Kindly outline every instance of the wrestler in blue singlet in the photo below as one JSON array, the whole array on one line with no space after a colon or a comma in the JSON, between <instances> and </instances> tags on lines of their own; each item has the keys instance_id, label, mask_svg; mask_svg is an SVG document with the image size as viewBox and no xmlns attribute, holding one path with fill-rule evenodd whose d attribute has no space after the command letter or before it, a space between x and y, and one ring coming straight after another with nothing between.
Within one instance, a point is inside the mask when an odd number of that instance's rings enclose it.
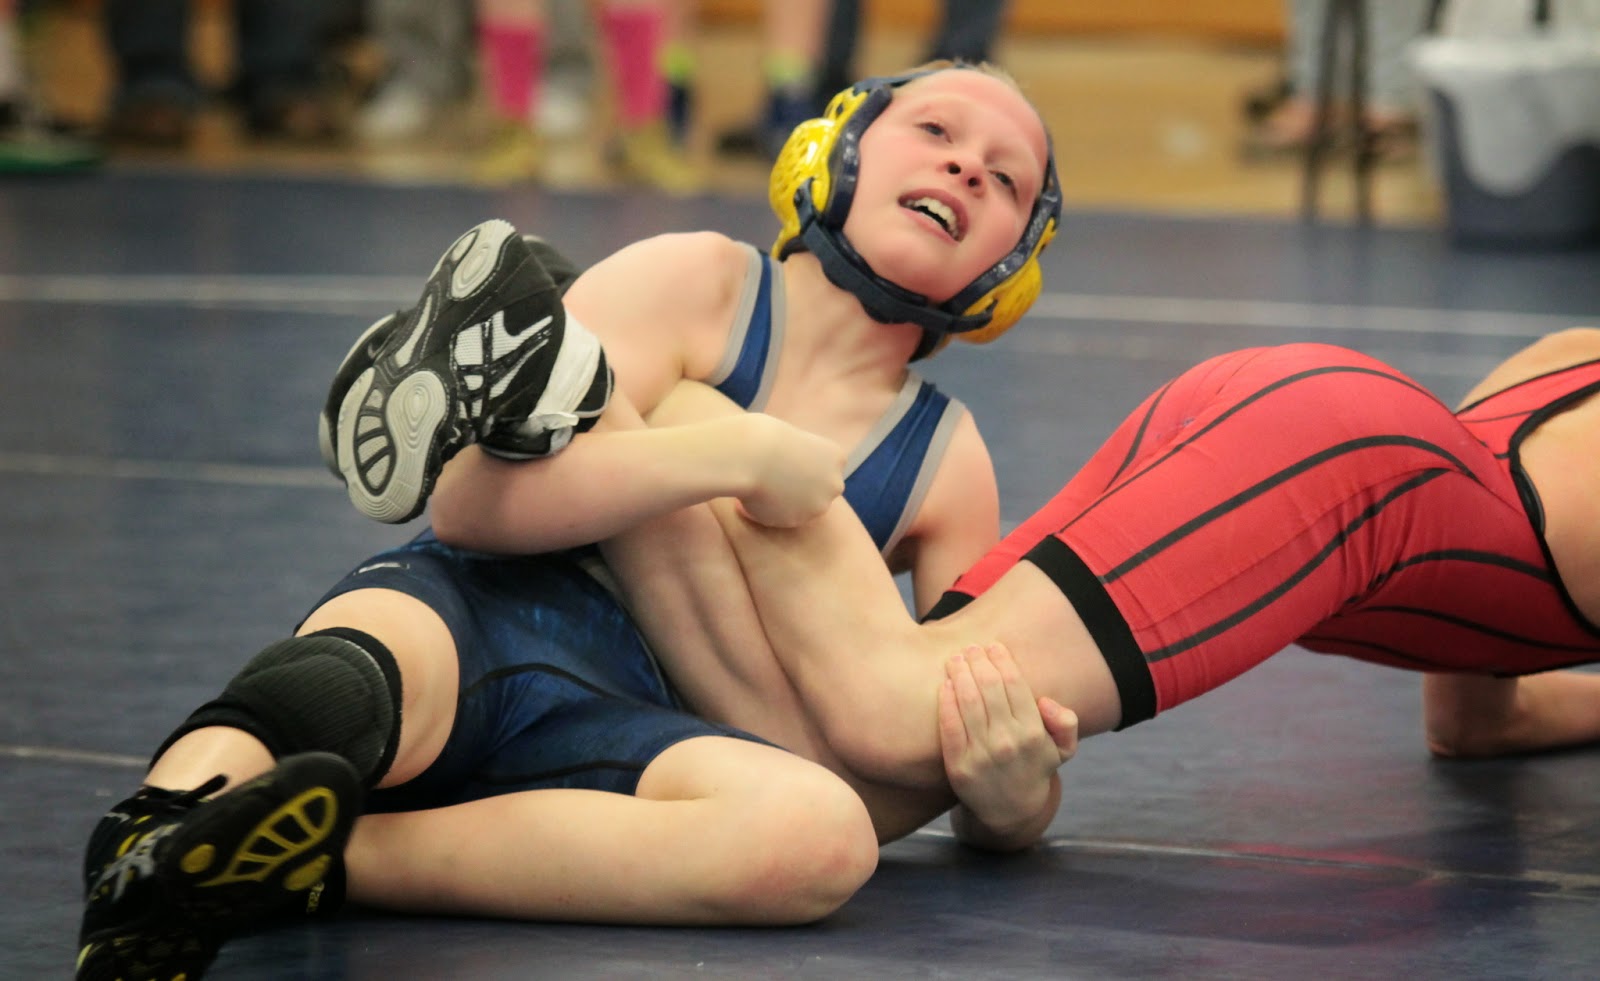
<instances>
[{"instance_id":1,"label":"wrestler in blue singlet","mask_svg":"<svg viewBox=\"0 0 1600 981\"><path fill-rule=\"evenodd\" d=\"M442 617L454 639L460 663L460 694L455 725L438 759L418 777L401 786L374 792L367 809L376 812L426 808L524 790L563 787L632 793L647 763L676 742L702 735L757 737L688 715L619 601L588 571L599 559L594 548L516 558L475 553L442 544L430 530L357 566L316 604L359 588L388 588L419 598ZM921 503L964 408L912 373L894 404L847 460L845 495L885 555L896 545ZM752 247L746 280L724 358L708 381L743 408L759 411L767 402L782 345L784 295L779 265Z\"/></svg>"}]
</instances>

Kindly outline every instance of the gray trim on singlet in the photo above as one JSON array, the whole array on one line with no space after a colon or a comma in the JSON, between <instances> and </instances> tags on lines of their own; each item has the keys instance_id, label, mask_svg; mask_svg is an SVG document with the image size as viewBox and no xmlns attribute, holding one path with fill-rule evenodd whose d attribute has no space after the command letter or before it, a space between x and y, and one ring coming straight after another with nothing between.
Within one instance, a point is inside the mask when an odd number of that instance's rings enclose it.
<instances>
[{"instance_id":1,"label":"gray trim on singlet","mask_svg":"<svg viewBox=\"0 0 1600 981\"><path fill-rule=\"evenodd\" d=\"M952 438L956 426L966 407L952 396L947 402L920 466L917 478L883 550L884 555L890 554L918 512ZM875 451L900 423L913 405L924 381L915 371L908 371L907 378L893 403L849 454L845 468L845 477L849 476Z\"/></svg>"},{"instance_id":2,"label":"gray trim on singlet","mask_svg":"<svg viewBox=\"0 0 1600 981\"><path fill-rule=\"evenodd\" d=\"M848 455L845 467L845 476L852 474L879 446L888 435L901 421L914 403L923 381L917 373L908 370L906 379L891 405L879 418Z\"/></svg>"},{"instance_id":3,"label":"gray trim on singlet","mask_svg":"<svg viewBox=\"0 0 1600 981\"><path fill-rule=\"evenodd\" d=\"M727 342L720 362L706 379L706 383L714 387L725 381L737 366L748 331L751 316L759 291L762 257L753 247L745 246L747 253L747 266L739 303L734 314Z\"/></svg>"},{"instance_id":4,"label":"gray trim on singlet","mask_svg":"<svg viewBox=\"0 0 1600 981\"><path fill-rule=\"evenodd\" d=\"M705 381L714 388L725 382L738 365L749 333L752 314L759 296L763 267L767 261L765 255L751 245L743 244L748 254L745 278L738 305L734 314L722 359ZM771 267L767 356L762 366L762 376L756 393L747 411L763 412L775 381L779 353L782 349L786 319L786 301L782 264L774 262Z\"/></svg>"},{"instance_id":5,"label":"gray trim on singlet","mask_svg":"<svg viewBox=\"0 0 1600 981\"><path fill-rule=\"evenodd\" d=\"M771 268L771 282L769 298L769 331L768 354L764 365L761 383L747 411L764 412L774 386L779 362L785 339L786 321L786 303L785 280L781 263L773 262ZM763 258L757 253L758 260Z\"/></svg>"},{"instance_id":6,"label":"gray trim on singlet","mask_svg":"<svg viewBox=\"0 0 1600 981\"><path fill-rule=\"evenodd\" d=\"M721 361L706 381L713 387L724 382L738 365L749 331L752 314L759 296L765 255L746 243L747 261L744 283ZM759 411L769 397L778 358L774 355L781 349L784 308L782 267L774 264L772 274L768 355L763 366L763 376L756 398L749 411ZM626 610L628 606L612 571L598 551L579 556L578 565ZM644 634L636 629L642 646L649 658L653 672L681 709L684 702L662 669L659 659Z\"/></svg>"},{"instance_id":7,"label":"gray trim on singlet","mask_svg":"<svg viewBox=\"0 0 1600 981\"><path fill-rule=\"evenodd\" d=\"M900 517L883 550L884 555L891 554L919 511L952 440L961 417L967 410L964 404L952 397L945 406L936 430L930 439L928 450L924 455L918 477L906 501Z\"/></svg>"}]
</instances>

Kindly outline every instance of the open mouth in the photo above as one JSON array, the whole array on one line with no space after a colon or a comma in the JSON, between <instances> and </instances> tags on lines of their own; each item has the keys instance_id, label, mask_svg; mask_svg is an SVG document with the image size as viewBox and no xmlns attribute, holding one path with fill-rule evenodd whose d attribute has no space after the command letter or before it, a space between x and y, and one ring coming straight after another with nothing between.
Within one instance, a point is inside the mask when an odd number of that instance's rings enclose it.
<instances>
[{"instance_id":1,"label":"open mouth","mask_svg":"<svg viewBox=\"0 0 1600 981\"><path fill-rule=\"evenodd\" d=\"M952 239L959 242L963 237L965 231L955 210L940 200L929 196L913 196L900 200L901 206L928 216L941 226Z\"/></svg>"}]
</instances>

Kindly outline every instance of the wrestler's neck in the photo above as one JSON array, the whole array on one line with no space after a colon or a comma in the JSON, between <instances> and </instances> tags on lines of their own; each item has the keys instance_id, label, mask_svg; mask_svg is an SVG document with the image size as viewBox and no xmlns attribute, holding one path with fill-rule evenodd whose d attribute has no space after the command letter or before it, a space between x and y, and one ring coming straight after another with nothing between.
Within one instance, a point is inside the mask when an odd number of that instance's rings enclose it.
<instances>
[{"instance_id":1,"label":"wrestler's neck","mask_svg":"<svg viewBox=\"0 0 1600 981\"><path fill-rule=\"evenodd\" d=\"M922 338L921 328L909 324L886 324L871 318L854 295L836 286L827 279L818 260L807 252L792 254L783 261L789 356L804 358L814 355L835 364L851 362L889 367L898 370L907 364Z\"/></svg>"}]
</instances>

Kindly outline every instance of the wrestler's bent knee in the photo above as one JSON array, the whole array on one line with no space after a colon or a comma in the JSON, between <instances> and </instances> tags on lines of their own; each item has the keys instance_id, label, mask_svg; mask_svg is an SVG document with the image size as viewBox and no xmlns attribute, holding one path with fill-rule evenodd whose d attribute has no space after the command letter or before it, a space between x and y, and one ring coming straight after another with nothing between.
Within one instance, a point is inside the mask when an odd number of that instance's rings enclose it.
<instances>
[{"instance_id":1,"label":"wrestler's bent knee","mask_svg":"<svg viewBox=\"0 0 1600 981\"><path fill-rule=\"evenodd\" d=\"M874 873L878 858L878 841L870 815L859 795L840 779L819 769L816 779L789 786L781 800L773 799L770 813L750 814L752 822L769 822L775 844L747 866L746 875L731 897L746 918L756 911L759 921L775 925L805 924L824 918L843 906Z\"/></svg>"}]
</instances>

